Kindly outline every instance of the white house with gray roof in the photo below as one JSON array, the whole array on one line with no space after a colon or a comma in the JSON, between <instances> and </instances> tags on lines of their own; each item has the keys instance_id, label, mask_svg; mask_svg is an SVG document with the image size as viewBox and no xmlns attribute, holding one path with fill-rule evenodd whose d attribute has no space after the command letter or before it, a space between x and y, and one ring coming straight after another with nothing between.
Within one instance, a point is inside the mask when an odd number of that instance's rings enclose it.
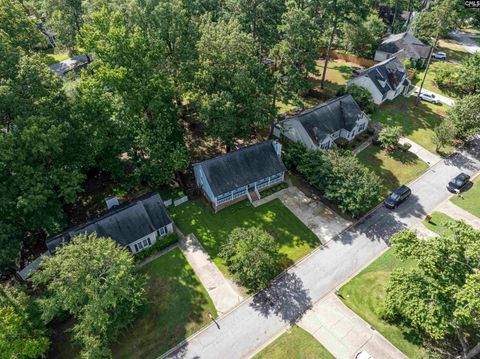
<instances>
[{"instance_id":1,"label":"white house with gray roof","mask_svg":"<svg viewBox=\"0 0 480 359\"><path fill-rule=\"evenodd\" d=\"M348 94L332 100L319 106L304 112L294 117L275 124L274 131L274 135L278 138L284 137L292 141L302 143L306 148L313 149L326 149L331 148L337 138L343 138L349 141L353 139L360 133L366 130L371 119L363 112L350 94Z\"/></svg>"},{"instance_id":2,"label":"white house with gray roof","mask_svg":"<svg viewBox=\"0 0 480 359\"><path fill-rule=\"evenodd\" d=\"M350 80L347 85L348 86L352 84L365 88L371 93L374 103L379 105L388 100L392 100L401 95L406 95L409 91L411 83L408 77L408 72L402 63L396 58L396 57L392 57L371 67L361 72L355 77Z\"/></svg>"},{"instance_id":3,"label":"white house with gray roof","mask_svg":"<svg viewBox=\"0 0 480 359\"><path fill-rule=\"evenodd\" d=\"M193 165L196 183L215 211L219 210L247 198L252 202L260 199L260 192L276 184L283 182L286 169L281 159L281 144L272 140L244 147L238 150Z\"/></svg>"},{"instance_id":4,"label":"white house with gray roof","mask_svg":"<svg viewBox=\"0 0 480 359\"><path fill-rule=\"evenodd\" d=\"M127 248L133 254L140 252L149 247L166 235L173 232L173 223L168 214L162 199L158 193L152 193L141 197L132 202L123 204L113 208L102 215L86 223L68 230L58 235L47 239L46 244L49 251L53 253L58 246L76 236L84 233L88 234L95 233L101 237L107 237L112 239L122 246Z\"/></svg>"}]
</instances>

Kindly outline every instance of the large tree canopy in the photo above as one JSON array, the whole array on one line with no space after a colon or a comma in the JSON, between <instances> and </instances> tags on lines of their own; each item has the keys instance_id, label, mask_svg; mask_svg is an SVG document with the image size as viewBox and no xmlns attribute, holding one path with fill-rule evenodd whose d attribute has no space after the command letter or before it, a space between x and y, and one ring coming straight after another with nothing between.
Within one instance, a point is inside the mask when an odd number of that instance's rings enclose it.
<instances>
[{"instance_id":1,"label":"large tree canopy","mask_svg":"<svg viewBox=\"0 0 480 359\"><path fill-rule=\"evenodd\" d=\"M76 237L70 243L58 248L54 256L46 258L41 262L40 269L33 274L32 281L38 287L45 288L44 294L39 303L44 321L48 322L61 313L66 312L76 319L73 329L74 338L81 346L81 357L86 358L97 358L107 356L110 352L109 343L122 327L126 326L136 315L139 308L145 302L145 278L137 272L133 259L130 253L124 249L111 239L98 237L94 234L88 235L84 234Z\"/></svg>"},{"instance_id":2,"label":"large tree canopy","mask_svg":"<svg viewBox=\"0 0 480 359\"><path fill-rule=\"evenodd\" d=\"M197 48L199 58L197 70L195 76L195 86L193 94L200 118L205 122L210 135L220 139L230 147L236 139L247 137L255 127L261 127L270 122L273 117L273 108L269 95L270 84L268 80L267 69L256 56L254 40L251 35L242 32L239 23L233 19L216 23L204 17L204 21L200 28L201 37L198 43Z\"/></svg>"},{"instance_id":3,"label":"large tree canopy","mask_svg":"<svg viewBox=\"0 0 480 359\"><path fill-rule=\"evenodd\" d=\"M386 289L385 311L388 318L401 318L409 325L425 333L435 340L444 340L448 336L457 338L461 347L461 357L465 359L473 358L480 353L480 343L478 336L480 329L480 302L479 298L480 288L480 231L476 230L462 222L450 223L451 232L443 235L425 240L419 239L414 232L402 231L392 237L395 252L403 260L413 261L415 263L407 269L396 269L392 274Z\"/></svg>"}]
</instances>

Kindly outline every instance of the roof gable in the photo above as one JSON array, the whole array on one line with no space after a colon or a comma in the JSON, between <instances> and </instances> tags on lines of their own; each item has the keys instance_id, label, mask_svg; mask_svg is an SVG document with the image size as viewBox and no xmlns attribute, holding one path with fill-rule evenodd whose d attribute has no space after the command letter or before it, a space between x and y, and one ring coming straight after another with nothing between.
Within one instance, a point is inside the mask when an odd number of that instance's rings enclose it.
<instances>
[{"instance_id":1,"label":"roof gable","mask_svg":"<svg viewBox=\"0 0 480 359\"><path fill-rule=\"evenodd\" d=\"M202 169L214 195L218 196L270 176L286 171L285 167L275 149L272 141L265 142L245 147L236 151L225 154L205 161L198 164Z\"/></svg>"},{"instance_id":2,"label":"roof gable","mask_svg":"<svg viewBox=\"0 0 480 359\"><path fill-rule=\"evenodd\" d=\"M385 38L379 46L378 50L393 54L398 52L402 50L406 53L408 58L417 59L423 58L427 58L430 50L430 46L426 45L414 36L409 32L403 32L405 33L393 34Z\"/></svg>"},{"instance_id":3,"label":"roof gable","mask_svg":"<svg viewBox=\"0 0 480 359\"><path fill-rule=\"evenodd\" d=\"M303 127L314 143L317 144L323 141L325 137L343 129L350 131L354 128L358 120L362 118L364 114L351 95L349 94L335 99L303 113L286 121L298 121Z\"/></svg>"},{"instance_id":4,"label":"roof gable","mask_svg":"<svg viewBox=\"0 0 480 359\"><path fill-rule=\"evenodd\" d=\"M121 245L126 246L148 235L172 222L168 215L166 208L159 194L157 193L152 193L141 197L131 203L127 203L113 208L102 215L79 226L69 229L62 233L48 239L46 243L49 250L54 251L57 246L80 234L86 233L90 234L95 232L100 237L107 237L111 238Z\"/></svg>"},{"instance_id":5,"label":"roof gable","mask_svg":"<svg viewBox=\"0 0 480 359\"><path fill-rule=\"evenodd\" d=\"M365 70L358 75L359 77L363 76L369 78L381 93L382 95L390 91L394 91L403 84L403 80L407 75L407 70L403 65L396 57L392 57L369 68Z\"/></svg>"}]
</instances>

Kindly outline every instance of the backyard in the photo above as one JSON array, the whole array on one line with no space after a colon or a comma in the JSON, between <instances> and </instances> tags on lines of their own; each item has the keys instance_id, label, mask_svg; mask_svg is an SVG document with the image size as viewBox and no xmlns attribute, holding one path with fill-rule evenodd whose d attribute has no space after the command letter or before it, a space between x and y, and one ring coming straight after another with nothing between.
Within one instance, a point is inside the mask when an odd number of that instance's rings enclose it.
<instances>
[{"instance_id":1,"label":"backyard","mask_svg":"<svg viewBox=\"0 0 480 359\"><path fill-rule=\"evenodd\" d=\"M370 145L356 156L360 161L379 176L383 182L383 195L386 195L401 185L409 182L417 177L428 169L428 165L414 154L410 152L398 149L389 154L379 146Z\"/></svg>"},{"instance_id":2,"label":"backyard","mask_svg":"<svg viewBox=\"0 0 480 359\"><path fill-rule=\"evenodd\" d=\"M472 188L462 194L461 197L457 196L452 197L451 200L454 204L463 209L480 218L480 181L477 181Z\"/></svg>"},{"instance_id":3,"label":"backyard","mask_svg":"<svg viewBox=\"0 0 480 359\"><path fill-rule=\"evenodd\" d=\"M389 323L381 318L381 314L385 292L385 286L388 280L390 274L395 268L412 266L413 263L400 261L396 256L393 249L390 249L381 256L340 289L340 297L347 306L369 323L388 340L411 359L423 358L424 350L421 345L421 338L412 330L406 327Z\"/></svg>"},{"instance_id":4,"label":"backyard","mask_svg":"<svg viewBox=\"0 0 480 359\"><path fill-rule=\"evenodd\" d=\"M316 339L307 332L299 327L294 325L286 332L253 357L253 359L279 359L283 358L296 359L335 359Z\"/></svg>"},{"instance_id":5,"label":"backyard","mask_svg":"<svg viewBox=\"0 0 480 359\"><path fill-rule=\"evenodd\" d=\"M352 76L352 73L355 68L361 68L359 65L341 60L331 59L327 67L325 86L324 90L320 90L321 75L323 71L324 61L322 60L317 61L317 66L316 68L317 74L309 76L314 91L323 96L318 98L308 97L301 99L303 108L309 108L314 107L330 99L335 97L338 90L344 87ZM284 113L294 110L297 106L280 102L278 104L278 113Z\"/></svg>"},{"instance_id":6,"label":"backyard","mask_svg":"<svg viewBox=\"0 0 480 359\"><path fill-rule=\"evenodd\" d=\"M255 208L246 200L233 205L215 213L207 203L201 200L190 201L172 209L171 215L176 224L185 235L194 233L210 256L224 274L229 276L229 272L222 259L218 256L221 246L226 240L231 231L237 227L249 227L256 226L260 227L272 235L280 243L280 253L285 255L284 267L291 265L309 253L316 247L320 245L318 238L287 208L277 198L267 203Z\"/></svg>"},{"instance_id":7,"label":"backyard","mask_svg":"<svg viewBox=\"0 0 480 359\"><path fill-rule=\"evenodd\" d=\"M143 359L156 358L209 323L208 312L216 316L216 310L209 296L183 255L180 249L176 248L158 258L142 268L142 272L146 273L148 277L147 305L144 312L122 334L113 345L114 358Z\"/></svg>"},{"instance_id":8,"label":"backyard","mask_svg":"<svg viewBox=\"0 0 480 359\"><path fill-rule=\"evenodd\" d=\"M436 147L432 140L435 126L441 123L447 109L447 105L436 105L429 103L421 102L415 107L415 96L407 98L401 96L393 101L389 101L382 105L379 110L372 115L373 120L382 124L392 126L401 126L403 135L413 141L419 144L431 152L435 154ZM443 150L448 153L452 148L447 148Z\"/></svg>"}]
</instances>

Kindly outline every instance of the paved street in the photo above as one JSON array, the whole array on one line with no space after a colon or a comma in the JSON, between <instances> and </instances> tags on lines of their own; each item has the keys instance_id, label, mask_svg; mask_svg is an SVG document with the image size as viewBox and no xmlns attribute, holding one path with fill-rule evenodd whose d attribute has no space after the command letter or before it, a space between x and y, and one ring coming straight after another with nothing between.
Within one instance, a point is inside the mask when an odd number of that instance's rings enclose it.
<instances>
[{"instance_id":1,"label":"paved street","mask_svg":"<svg viewBox=\"0 0 480 359\"><path fill-rule=\"evenodd\" d=\"M460 31L450 32L449 34L452 38L461 43L467 50L467 51L471 53L480 52L480 46L477 42L470 38L470 37L467 33Z\"/></svg>"},{"instance_id":2,"label":"paved street","mask_svg":"<svg viewBox=\"0 0 480 359\"><path fill-rule=\"evenodd\" d=\"M449 196L445 188L447 181L462 171L473 174L480 170L480 145L478 140L470 148L432 167L422 176L411 184L413 196L395 211L390 211L381 206L359 224L340 235L298 263L273 284L270 289L246 300L239 306L218 320L218 327L213 324L191 338L173 352L168 354L168 358L245 358L254 353L300 318L310 308L336 287L347 280L374 259L387 248L388 238L395 232L414 225Z\"/></svg>"},{"instance_id":3,"label":"paved street","mask_svg":"<svg viewBox=\"0 0 480 359\"><path fill-rule=\"evenodd\" d=\"M407 357L362 319L347 307L343 303L334 293L330 293L325 297L314 305L303 317L297 325L311 334L337 359L349 359L354 358L356 354L363 350L367 352L375 358L388 359L407 359Z\"/></svg>"}]
</instances>

